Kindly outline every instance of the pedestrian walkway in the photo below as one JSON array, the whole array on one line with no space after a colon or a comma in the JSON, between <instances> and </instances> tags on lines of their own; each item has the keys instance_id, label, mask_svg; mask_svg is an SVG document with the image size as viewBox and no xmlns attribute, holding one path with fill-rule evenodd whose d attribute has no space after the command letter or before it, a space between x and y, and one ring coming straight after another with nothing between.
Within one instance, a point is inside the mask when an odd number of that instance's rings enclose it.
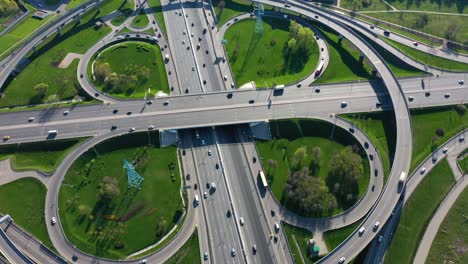
<instances>
[{"instance_id":1,"label":"pedestrian walkway","mask_svg":"<svg viewBox=\"0 0 468 264\"><path fill-rule=\"evenodd\" d=\"M26 178L30 177L35 178L43 183L46 187L47 189L48 185L49 179L45 174L40 173L37 171L29 170L31 171L15 171L11 168L11 164L10 159L6 159L2 161L0 161L0 186L14 181L19 179Z\"/></svg>"}]
</instances>

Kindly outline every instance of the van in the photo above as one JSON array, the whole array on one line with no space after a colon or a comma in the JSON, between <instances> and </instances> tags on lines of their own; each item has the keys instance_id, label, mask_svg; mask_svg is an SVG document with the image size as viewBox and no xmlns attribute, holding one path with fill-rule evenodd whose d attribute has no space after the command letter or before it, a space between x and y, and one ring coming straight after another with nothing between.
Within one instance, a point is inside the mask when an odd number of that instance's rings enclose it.
<instances>
[{"instance_id":1,"label":"van","mask_svg":"<svg viewBox=\"0 0 468 264\"><path fill-rule=\"evenodd\" d=\"M49 130L48 133L50 135L57 135L58 133L58 131L56 130Z\"/></svg>"}]
</instances>

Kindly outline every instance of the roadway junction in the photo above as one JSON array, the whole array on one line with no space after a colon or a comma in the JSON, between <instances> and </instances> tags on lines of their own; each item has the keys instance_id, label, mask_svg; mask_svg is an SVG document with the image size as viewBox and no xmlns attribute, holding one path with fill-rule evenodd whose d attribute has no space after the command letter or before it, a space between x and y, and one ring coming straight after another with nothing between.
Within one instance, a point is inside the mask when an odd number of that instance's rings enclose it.
<instances>
[{"instance_id":1,"label":"roadway junction","mask_svg":"<svg viewBox=\"0 0 468 264\"><path fill-rule=\"evenodd\" d=\"M9 236L2 233L1 251L11 263L47 262L112 263L116 261L90 255L78 249L68 241L62 228L57 207L59 190L66 173L76 159L95 145L108 139L131 132L147 131L150 126L164 134L177 133L173 143L177 144L183 173L193 175L186 183L189 204L186 208L187 217L177 235L164 247L139 259L119 261L133 263L163 263L178 251L194 231L198 231L202 261L208 263L293 263L283 229L275 226L282 221L308 229L317 234L349 225L365 217L359 227L367 227L369 231L359 234L356 230L341 244L321 259L320 263L349 262L376 238L377 233L369 230L377 223L395 222L394 211L401 207L401 197L417 186L417 177L411 177L407 187L398 183L401 173L409 174L412 150L412 131L409 109L467 103L468 91L464 81L465 73L449 72L433 68L408 57L376 36L383 33L361 22L311 3L300 1L283 2L262 0L256 2L290 10L308 19L323 23L354 44L373 65L379 80L367 82L303 86L299 90L297 84L290 84L281 91L270 89L236 89L222 42L227 25L217 30L214 12L209 4L199 1L171 1L161 0L162 8L167 30L167 36L158 36L157 44L164 51L171 95L151 100L120 100L98 90L90 82L86 73L89 62L95 53L110 45L131 39L155 42L154 35L146 32L134 32L119 34L117 30L103 38L82 57L76 74L80 85L90 96L103 102L95 105L79 106L69 110L61 108L4 113L0 114L0 136L13 135L2 145L50 140L50 131L57 130L54 140L87 136L92 137L72 150L48 179L45 219L57 218L55 225L47 225L48 234L59 256L40 247L20 248L14 244L22 239L18 232ZM351 123L338 117L341 113L394 111L396 123L396 149L388 182L372 177L366 195L353 207L339 215L329 218L303 218L284 209L275 199L270 191L262 195L263 189L256 185L256 176L262 165L254 160L259 157L254 142L253 126L267 124L269 120L293 118L311 118L325 120L349 131L361 145L373 145L369 137ZM19 62L51 35L86 12L101 5L101 0L88 1L68 12L36 33L0 63L0 87L13 74ZM427 89L421 89L422 78L397 79L383 58L360 34L374 40L388 51L412 66L431 74L424 77ZM201 199L200 203L190 203L205 194L194 185L203 186L207 182L216 182L216 199ZM370 171L383 171L381 158L375 147L366 148L367 155L376 155ZM370 256L372 264L380 261L385 249L373 242ZM458 136L445 143L453 150L462 151ZM135 15L142 9L149 10L148 2L135 0ZM200 48L203 52L197 52L197 43L187 34L193 34L204 39ZM438 56L466 62L467 56L452 57L441 51ZM319 42L319 47L325 48L320 55L328 65L329 57L325 44ZM411 46L406 38L396 38L398 42ZM154 13L148 12L149 21L156 21ZM160 25L153 23L152 29L160 32ZM248 220L245 224L238 221L241 216ZM428 52L427 46L421 45L421 51ZM281 212L270 218L270 211ZM226 209L231 216L226 220Z\"/></svg>"}]
</instances>

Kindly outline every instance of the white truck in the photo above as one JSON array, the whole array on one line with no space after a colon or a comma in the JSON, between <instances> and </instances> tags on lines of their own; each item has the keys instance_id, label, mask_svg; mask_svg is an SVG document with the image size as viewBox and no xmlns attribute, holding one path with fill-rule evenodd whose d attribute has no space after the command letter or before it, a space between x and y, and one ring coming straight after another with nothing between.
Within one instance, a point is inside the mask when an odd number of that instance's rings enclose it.
<instances>
[{"instance_id":1,"label":"white truck","mask_svg":"<svg viewBox=\"0 0 468 264\"><path fill-rule=\"evenodd\" d=\"M402 172L399 179L399 183L404 184L406 179L406 172Z\"/></svg>"}]
</instances>

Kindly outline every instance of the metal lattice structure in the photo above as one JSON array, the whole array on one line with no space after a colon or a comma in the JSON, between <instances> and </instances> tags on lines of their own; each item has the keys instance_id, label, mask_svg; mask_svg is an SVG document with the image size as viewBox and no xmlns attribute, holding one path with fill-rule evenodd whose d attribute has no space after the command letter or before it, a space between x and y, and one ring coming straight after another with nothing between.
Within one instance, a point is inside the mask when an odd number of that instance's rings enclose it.
<instances>
[{"instance_id":1,"label":"metal lattice structure","mask_svg":"<svg viewBox=\"0 0 468 264\"><path fill-rule=\"evenodd\" d=\"M263 24L262 17L264 13L264 9L262 4L261 3L257 3L256 12L256 17L255 33L262 34L263 34L264 30Z\"/></svg>"},{"instance_id":2,"label":"metal lattice structure","mask_svg":"<svg viewBox=\"0 0 468 264\"><path fill-rule=\"evenodd\" d=\"M128 188L133 187L140 189L141 189L141 184L144 179L143 177L138 174L135 170L134 166L126 160L124 160L124 164L123 169L124 167L127 171L128 183Z\"/></svg>"}]
</instances>

